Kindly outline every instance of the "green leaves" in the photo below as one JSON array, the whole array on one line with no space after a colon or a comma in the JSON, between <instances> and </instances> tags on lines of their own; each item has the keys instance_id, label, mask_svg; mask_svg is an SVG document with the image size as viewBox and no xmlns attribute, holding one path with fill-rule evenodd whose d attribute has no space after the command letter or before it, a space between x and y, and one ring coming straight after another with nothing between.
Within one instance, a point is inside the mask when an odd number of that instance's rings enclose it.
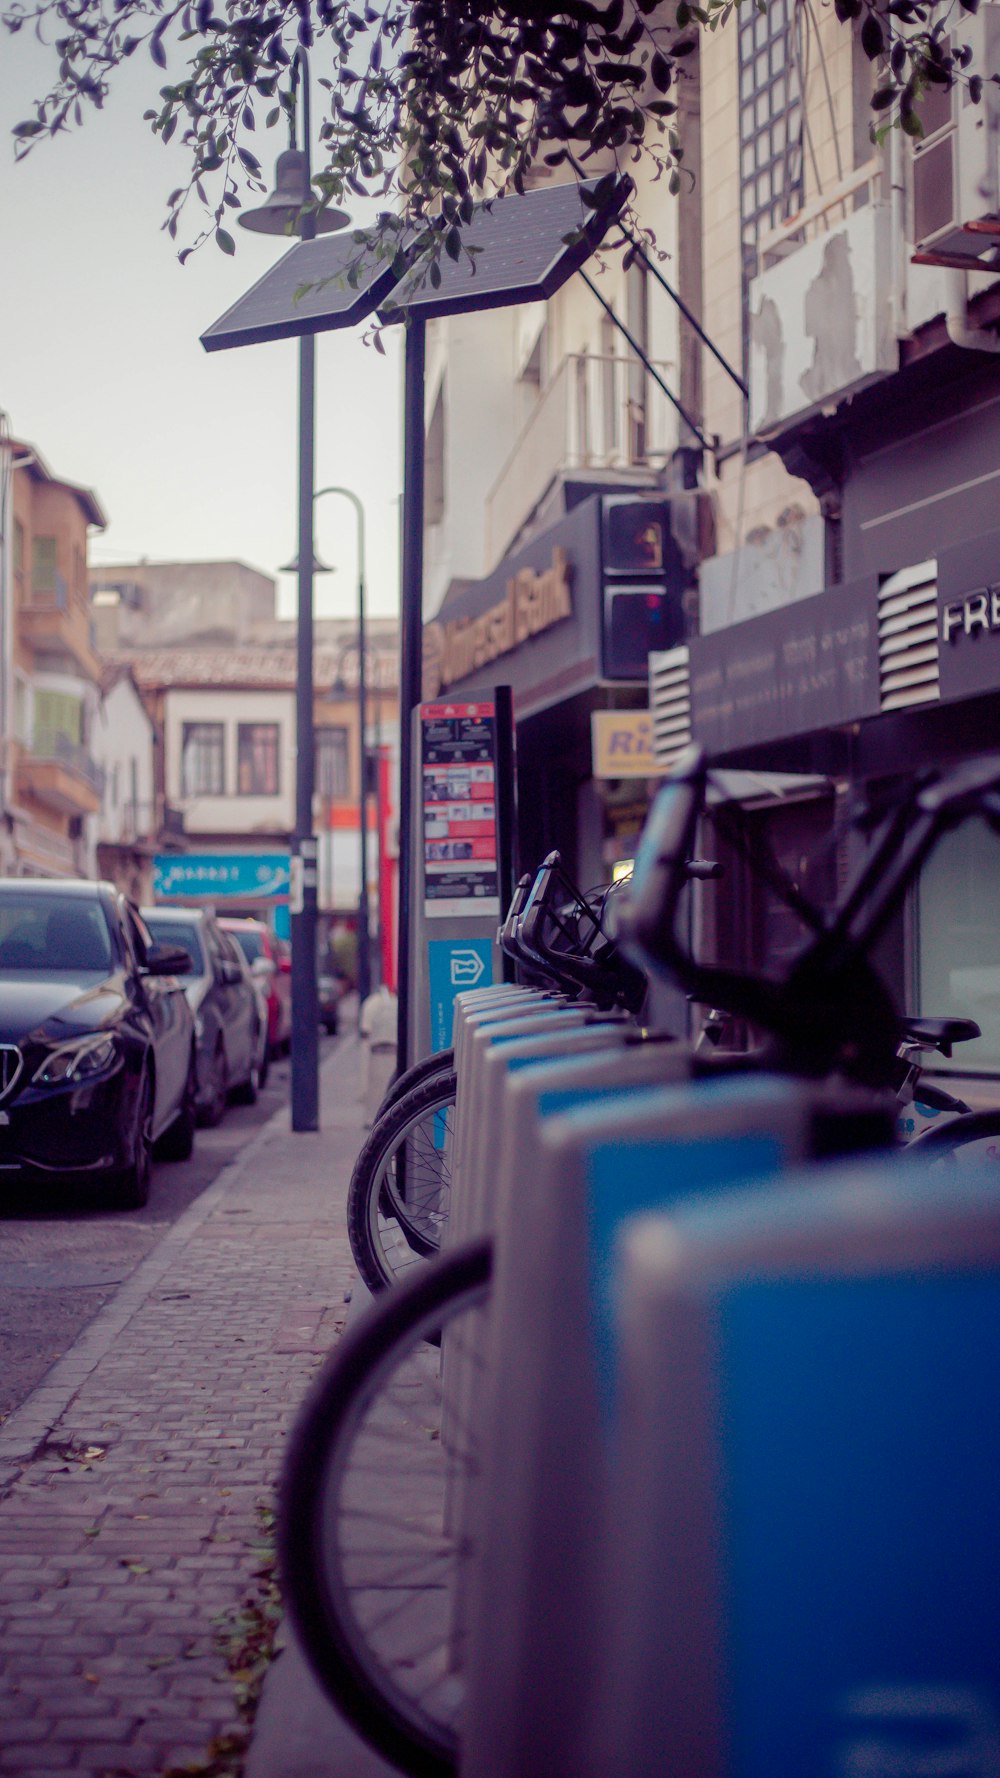
<instances>
[{"instance_id":1,"label":"green leaves","mask_svg":"<svg viewBox=\"0 0 1000 1778\"><path fill-rule=\"evenodd\" d=\"M218 227L215 232L215 240L218 247L225 253L230 256L235 254L235 242L233 238L225 229Z\"/></svg>"}]
</instances>

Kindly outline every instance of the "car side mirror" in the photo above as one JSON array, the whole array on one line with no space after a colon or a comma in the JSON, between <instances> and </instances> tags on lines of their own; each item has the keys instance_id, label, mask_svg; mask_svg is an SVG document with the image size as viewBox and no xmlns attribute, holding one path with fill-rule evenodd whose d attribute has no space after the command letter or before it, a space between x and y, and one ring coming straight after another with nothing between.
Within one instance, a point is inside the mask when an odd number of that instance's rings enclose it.
<instances>
[{"instance_id":1,"label":"car side mirror","mask_svg":"<svg viewBox=\"0 0 1000 1778\"><path fill-rule=\"evenodd\" d=\"M153 976L178 976L190 973L191 967L191 959L189 953L181 947L160 943L155 943L147 949L143 973Z\"/></svg>"},{"instance_id":2,"label":"car side mirror","mask_svg":"<svg viewBox=\"0 0 1000 1778\"><path fill-rule=\"evenodd\" d=\"M275 966L274 961L262 954L254 958L251 967L252 975L268 981L275 972Z\"/></svg>"}]
</instances>

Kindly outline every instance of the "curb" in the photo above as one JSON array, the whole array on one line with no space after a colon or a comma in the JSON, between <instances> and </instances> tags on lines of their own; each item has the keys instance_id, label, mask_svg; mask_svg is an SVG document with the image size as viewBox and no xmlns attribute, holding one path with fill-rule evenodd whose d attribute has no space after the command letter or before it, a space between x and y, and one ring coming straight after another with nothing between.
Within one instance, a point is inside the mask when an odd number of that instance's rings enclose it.
<instances>
[{"instance_id":1,"label":"curb","mask_svg":"<svg viewBox=\"0 0 1000 1778\"><path fill-rule=\"evenodd\" d=\"M108 1303L103 1306L63 1357L57 1361L0 1429L0 1500L9 1493L85 1383L171 1268L177 1254L233 1188L282 1126L289 1129L289 1108L283 1105L270 1117L158 1241ZM346 1035L338 1039L324 1061L323 1071L332 1066L349 1039Z\"/></svg>"}]
</instances>

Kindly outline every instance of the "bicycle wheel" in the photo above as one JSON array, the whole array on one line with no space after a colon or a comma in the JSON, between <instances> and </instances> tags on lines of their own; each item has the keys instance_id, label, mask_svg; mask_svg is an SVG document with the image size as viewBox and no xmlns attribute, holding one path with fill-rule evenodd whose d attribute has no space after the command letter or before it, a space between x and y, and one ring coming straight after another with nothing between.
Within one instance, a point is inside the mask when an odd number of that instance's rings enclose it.
<instances>
[{"instance_id":1,"label":"bicycle wheel","mask_svg":"<svg viewBox=\"0 0 1000 1778\"><path fill-rule=\"evenodd\" d=\"M372 1128L354 1166L347 1199L348 1232L352 1251L361 1276L374 1293L394 1283L411 1265L437 1252L450 1209L450 1141L454 1119L456 1080L454 1072L435 1074L396 1103Z\"/></svg>"},{"instance_id":2,"label":"bicycle wheel","mask_svg":"<svg viewBox=\"0 0 1000 1778\"><path fill-rule=\"evenodd\" d=\"M904 1152L928 1160L935 1159L957 1164L997 1163L1000 1159L1000 1107L979 1111L970 1111L927 1128L906 1145Z\"/></svg>"},{"instance_id":3,"label":"bicycle wheel","mask_svg":"<svg viewBox=\"0 0 1000 1778\"><path fill-rule=\"evenodd\" d=\"M456 1606L472 1542L460 1523L463 1483L478 1472L475 1435L455 1402L479 1400L484 1362L484 1316L490 1287L492 1245L485 1237L431 1263L404 1285L382 1297L343 1338L312 1389L293 1432L280 1485L279 1543L285 1598L306 1653L320 1683L358 1732L383 1755L417 1778L441 1778L456 1771L464 1688L464 1640ZM445 1377L459 1379L445 1398Z\"/></svg>"},{"instance_id":4,"label":"bicycle wheel","mask_svg":"<svg viewBox=\"0 0 1000 1778\"><path fill-rule=\"evenodd\" d=\"M449 1048L422 1058L392 1080L380 1104L373 1120L373 1127L389 1109L414 1088L433 1076L454 1070L454 1050Z\"/></svg>"}]
</instances>

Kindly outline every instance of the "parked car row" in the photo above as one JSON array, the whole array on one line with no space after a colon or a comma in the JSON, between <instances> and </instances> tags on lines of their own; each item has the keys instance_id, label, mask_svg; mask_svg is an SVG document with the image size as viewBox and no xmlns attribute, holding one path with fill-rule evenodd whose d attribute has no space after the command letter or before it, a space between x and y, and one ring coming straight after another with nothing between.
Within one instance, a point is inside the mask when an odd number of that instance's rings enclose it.
<instances>
[{"instance_id":1,"label":"parked car row","mask_svg":"<svg viewBox=\"0 0 1000 1778\"><path fill-rule=\"evenodd\" d=\"M147 1202L154 1149L165 1158L188 1159L198 1124L217 1125L231 1099L253 1104L266 1079L271 1057L288 1049L291 1029L290 978L287 952L260 921L217 919L209 909L156 906L138 910L111 884L77 880L0 879L0 1174L12 1180L67 1179L98 1186L104 1198L131 1209ZM340 981L321 1004L322 1021L335 1030Z\"/></svg>"}]
</instances>

